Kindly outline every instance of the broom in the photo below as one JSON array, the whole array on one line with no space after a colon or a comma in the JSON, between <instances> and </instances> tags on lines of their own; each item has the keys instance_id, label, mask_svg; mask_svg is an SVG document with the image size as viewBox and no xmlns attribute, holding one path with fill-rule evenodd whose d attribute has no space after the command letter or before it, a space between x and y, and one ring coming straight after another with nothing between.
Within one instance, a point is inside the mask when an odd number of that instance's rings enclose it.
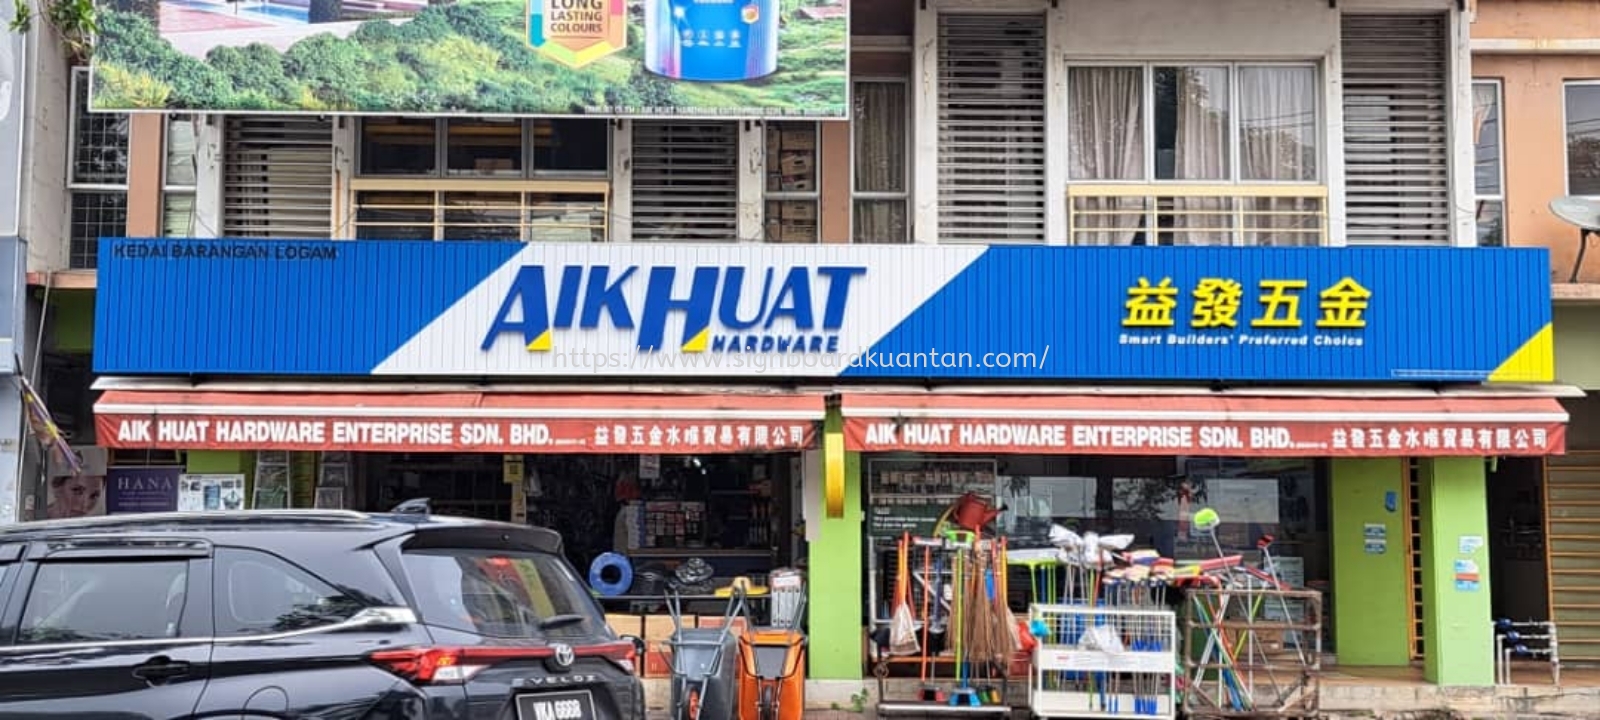
<instances>
[{"instance_id":1,"label":"broom","mask_svg":"<svg viewBox=\"0 0 1600 720\"><path fill-rule=\"evenodd\" d=\"M996 548L996 570L998 585L995 601L995 613L1003 628L1001 632L1002 664L1002 676L1009 676L1011 660L1022 645L1019 622L1009 604L1009 563L1007 555L1007 541L1002 537Z\"/></svg>"},{"instance_id":2,"label":"broom","mask_svg":"<svg viewBox=\"0 0 1600 720\"><path fill-rule=\"evenodd\" d=\"M987 556L978 547L975 541L972 553L973 570L966 588L967 596L964 604L969 610L965 624L967 631L967 655L986 671L995 658L996 642L994 635L993 601L987 589L992 577Z\"/></svg>"},{"instance_id":3,"label":"broom","mask_svg":"<svg viewBox=\"0 0 1600 720\"><path fill-rule=\"evenodd\" d=\"M891 619L889 649L891 655L913 655L919 653L921 649L916 632L916 622L909 601L910 581L909 552L911 543L909 533L905 533L898 546L898 558L899 564L896 580L894 608Z\"/></svg>"}]
</instances>

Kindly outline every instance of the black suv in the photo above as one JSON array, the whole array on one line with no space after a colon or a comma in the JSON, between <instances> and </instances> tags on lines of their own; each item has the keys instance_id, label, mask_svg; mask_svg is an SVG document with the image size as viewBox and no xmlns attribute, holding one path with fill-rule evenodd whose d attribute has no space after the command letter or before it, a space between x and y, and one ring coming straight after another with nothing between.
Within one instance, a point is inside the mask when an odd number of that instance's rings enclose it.
<instances>
[{"instance_id":1,"label":"black suv","mask_svg":"<svg viewBox=\"0 0 1600 720\"><path fill-rule=\"evenodd\" d=\"M236 720L579 720L645 717L637 639L616 637L573 567L561 556L561 538L551 530L417 514L365 514L337 510L129 515L11 526L0 531L0 719L87 718L110 720L213 718Z\"/></svg>"}]
</instances>

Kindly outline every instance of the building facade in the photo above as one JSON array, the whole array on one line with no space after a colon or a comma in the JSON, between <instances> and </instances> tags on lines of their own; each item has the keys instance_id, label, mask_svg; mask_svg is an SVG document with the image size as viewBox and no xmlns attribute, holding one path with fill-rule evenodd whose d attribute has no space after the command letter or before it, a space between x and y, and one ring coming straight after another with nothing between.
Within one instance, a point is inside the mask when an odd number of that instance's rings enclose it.
<instances>
[{"instance_id":1,"label":"building facade","mask_svg":"<svg viewBox=\"0 0 1600 720\"><path fill-rule=\"evenodd\" d=\"M1568 455L1550 458L1543 468L1529 468L1530 482L1523 485L1523 510L1500 530L1517 539L1503 562L1530 591L1506 613L1557 622L1561 635L1563 657L1582 662L1600 658L1600 620L1586 599L1589 579L1600 561L1588 543L1590 489L1598 473L1600 405L1593 394L1600 385L1595 369L1596 333L1600 331L1600 273L1592 260L1594 236L1555 211L1551 204L1567 199L1581 203L1596 196L1593 146L1599 137L1593 127L1600 122L1600 47L1596 47L1592 15L1582 3L1542 2L1530 3L1480 2L1472 32L1477 160L1477 210L1484 243L1550 248L1555 303L1556 367L1560 381L1584 389L1585 395L1563 401L1572 416Z\"/></svg>"},{"instance_id":2,"label":"building facade","mask_svg":"<svg viewBox=\"0 0 1600 720\"><path fill-rule=\"evenodd\" d=\"M1151 0L860 0L806 5L807 23L848 17L848 104L830 119L685 113L315 112L234 80L232 90L282 112L196 106L129 114L92 109L88 69L59 68L54 100L34 104L34 165L66 168L63 178L35 171L28 188L66 188L33 204L29 279L40 317L41 388L76 446L105 450L98 464L240 478L243 503L384 508L422 494L455 512L552 523L589 558L613 545L611 516L639 489L705 496L695 508L642 508L635 558L682 555L685 528L732 496L720 548L699 548L727 575L805 560L812 580L812 678L857 681L866 673L865 632L881 618L883 541L938 508L929 499L979 486L1039 508L1004 519L1015 532L1040 517L1137 528L1166 552L1189 555L1176 490L1204 486L1243 547L1262 531L1288 539L1305 585L1330 594L1329 646L1342 665L1424 665L1432 683L1490 685L1491 615L1524 613L1494 579L1527 571L1501 534L1501 476L1538 477L1582 428L1582 401L1552 381L1561 330L1551 333L1551 272L1573 259L1519 195L1519 170L1486 171L1497 122L1513 149L1512 80L1493 83L1480 39L1505 11L1445 1ZM94 71L129 103L140 86L182 95L194 87L105 64ZM21 504L38 518L53 504L52 482L40 482ZM374 101L360 88L314 100L337 109ZM165 499L129 500L105 485L111 512ZM1587 310L1556 304L1555 325ZM384 29L351 33L389 48ZM512 52L482 38L464 51ZM599 502L582 520L561 508Z\"/></svg>"}]
</instances>

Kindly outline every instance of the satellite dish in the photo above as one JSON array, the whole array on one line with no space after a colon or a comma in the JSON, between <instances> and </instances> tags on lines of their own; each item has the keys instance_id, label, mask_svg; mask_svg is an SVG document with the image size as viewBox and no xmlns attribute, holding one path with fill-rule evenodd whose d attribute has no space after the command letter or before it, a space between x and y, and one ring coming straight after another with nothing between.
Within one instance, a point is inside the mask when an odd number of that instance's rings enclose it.
<instances>
[{"instance_id":1,"label":"satellite dish","mask_svg":"<svg viewBox=\"0 0 1600 720\"><path fill-rule=\"evenodd\" d=\"M1577 196L1563 196L1552 200L1549 204L1550 211L1558 218L1579 228L1580 234L1577 255L1568 282L1576 283L1579 277L1590 234L1600 235L1600 199L1589 198Z\"/></svg>"}]
</instances>

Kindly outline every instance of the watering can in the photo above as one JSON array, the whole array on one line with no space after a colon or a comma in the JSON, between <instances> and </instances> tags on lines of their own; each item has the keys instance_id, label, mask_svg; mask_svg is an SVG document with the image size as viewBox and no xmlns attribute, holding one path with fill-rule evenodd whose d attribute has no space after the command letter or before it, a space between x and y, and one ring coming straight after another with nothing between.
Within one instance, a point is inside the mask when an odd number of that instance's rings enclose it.
<instances>
[{"instance_id":1,"label":"watering can","mask_svg":"<svg viewBox=\"0 0 1600 720\"><path fill-rule=\"evenodd\" d=\"M975 532L992 522L1003 512L1003 507L994 507L974 493L968 492L956 501L952 507L949 514L950 519L963 529Z\"/></svg>"}]
</instances>

